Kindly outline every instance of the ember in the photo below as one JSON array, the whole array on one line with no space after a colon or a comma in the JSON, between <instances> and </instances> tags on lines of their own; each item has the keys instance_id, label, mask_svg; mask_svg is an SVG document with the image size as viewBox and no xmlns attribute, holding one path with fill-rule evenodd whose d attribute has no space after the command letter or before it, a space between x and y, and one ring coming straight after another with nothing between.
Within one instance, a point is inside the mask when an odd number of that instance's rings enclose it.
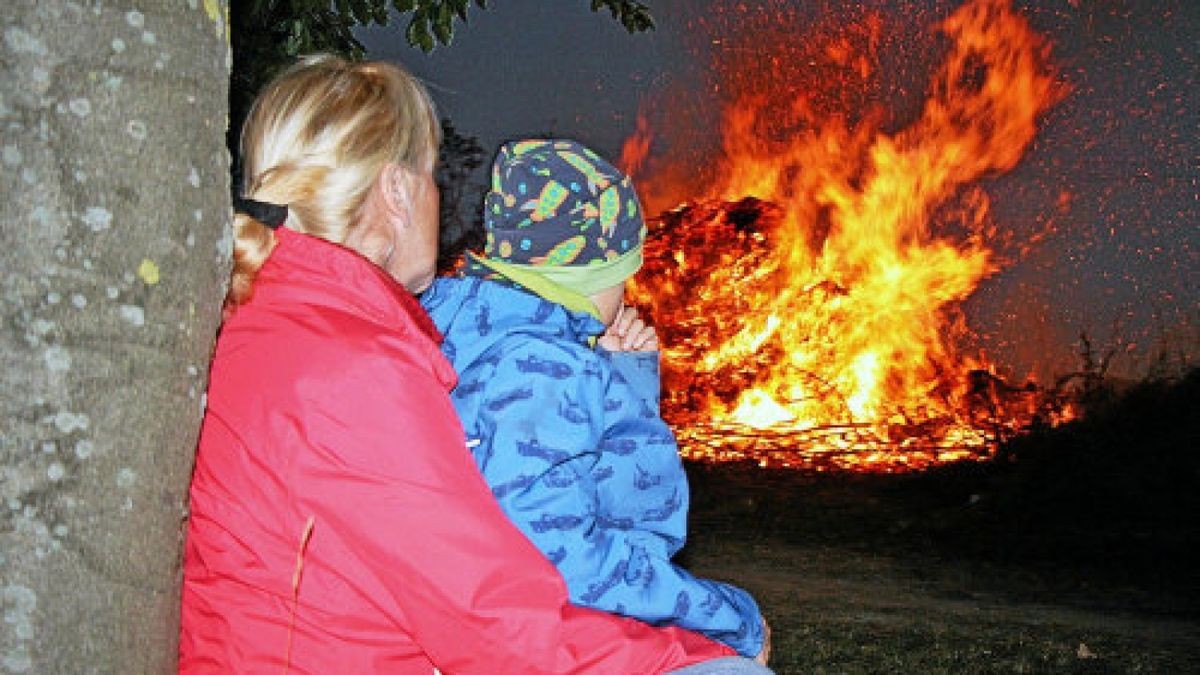
<instances>
[{"instance_id":1,"label":"ember","mask_svg":"<svg viewBox=\"0 0 1200 675\"><path fill-rule=\"evenodd\" d=\"M1004 0L973 0L940 25L951 44L917 120L894 134L883 131L873 115L821 112L801 93L783 109L752 96L726 109L721 174L711 190L651 221L646 263L632 294L654 317L664 344L664 414L675 425L685 456L713 460L752 459L764 465L878 471L909 470L966 458L988 458L999 441L1036 423L1057 423L1063 414L1056 402L1033 386L1014 387L1001 380L982 356L968 356L961 347L970 333L958 305L1000 267L995 249L1002 240L990 216L988 197L976 184L981 178L1013 168L1034 138L1038 116L1065 93L1054 81L1046 44ZM853 63L852 72L865 77L872 69L866 58L849 59L843 39L824 51L829 58ZM651 130L643 127L625 148L630 167L645 152Z\"/></svg>"}]
</instances>

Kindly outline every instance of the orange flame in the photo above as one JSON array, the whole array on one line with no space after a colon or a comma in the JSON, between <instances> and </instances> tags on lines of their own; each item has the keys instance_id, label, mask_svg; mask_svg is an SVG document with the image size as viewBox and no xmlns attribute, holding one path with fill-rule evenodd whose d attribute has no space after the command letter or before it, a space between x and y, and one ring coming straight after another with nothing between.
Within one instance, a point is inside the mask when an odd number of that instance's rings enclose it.
<instances>
[{"instance_id":1,"label":"orange flame","mask_svg":"<svg viewBox=\"0 0 1200 675\"><path fill-rule=\"evenodd\" d=\"M644 115L639 115L635 132L624 144L619 162L620 166L629 174L637 174L641 172L648 156L653 139L653 135L648 122Z\"/></svg>"},{"instance_id":2,"label":"orange flame","mask_svg":"<svg viewBox=\"0 0 1200 675\"><path fill-rule=\"evenodd\" d=\"M864 443L873 448L904 446L917 436L933 445L933 461L954 458L987 445L996 434L970 418L971 372L986 367L959 354L960 340L969 333L958 307L986 277L998 270L988 196L975 184L984 177L1013 169L1035 137L1038 117L1065 94L1048 63L1049 47L1004 0L972 0L940 24L951 48L932 79L923 108L914 123L892 134L881 130L881 114L828 114L801 94L781 109L760 95L745 96L725 111L719 176L707 198L741 205L716 207L693 206L663 215L647 248L647 266L632 288L635 299L650 307L665 336L666 409L684 424L806 433L835 428L856 431L813 441L827 450ZM864 78L875 71L873 53L882 25L870 16L857 29L867 53L853 53L850 40L836 39L824 49L825 58ZM644 157L650 129L642 127L627 145L628 158Z\"/></svg>"}]
</instances>

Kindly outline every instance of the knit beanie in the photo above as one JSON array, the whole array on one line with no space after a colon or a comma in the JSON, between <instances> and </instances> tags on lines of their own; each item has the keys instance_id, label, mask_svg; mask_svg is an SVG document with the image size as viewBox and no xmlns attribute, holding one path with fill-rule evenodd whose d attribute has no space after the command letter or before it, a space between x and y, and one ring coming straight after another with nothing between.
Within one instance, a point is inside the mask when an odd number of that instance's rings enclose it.
<instances>
[{"instance_id":1,"label":"knit beanie","mask_svg":"<svg viewBox=\"0 0 1200 675\"><path fill-rule=\"evenodd\" d=\"M640 268L646 228L632 180L586 146L570 139L512 141L502 146L492 166L491 187L484 201L485 255L490 267L513 279L531 272L557 285L586 296L622 283Z\"/></svg>"}]
</instances>

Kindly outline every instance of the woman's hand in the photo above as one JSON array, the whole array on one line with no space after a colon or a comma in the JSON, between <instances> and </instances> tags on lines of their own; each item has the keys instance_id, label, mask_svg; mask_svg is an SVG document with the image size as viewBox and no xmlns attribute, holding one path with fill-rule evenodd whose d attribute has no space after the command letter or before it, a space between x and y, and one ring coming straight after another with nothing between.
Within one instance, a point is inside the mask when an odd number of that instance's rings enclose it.
<instances>
[{"instance_id":1,"label":"woman's hand","mask_svg":"<svg viewBox=\"0 0 1200 675\"><path fill-rule=\"evenodd\" d=\"M761 651L753 660L766 668L770 656L771 644L771 630L764 616L762 622L764 634L763 645Z\"/></svg>"},{"instance_id":2,"label":"woman's hand","mask_svg":"<svg viewBox=\"0 0 1200 675\"><path fill-rule=\"evenodd\" d=\"M599 339L598 344L605 349L611 352L622 351L633 351L652 352L660 349L656 333L653 327L647 324L639 317L636 309L628 306L622 306L613 322Z\"/></svg>"}]
</instances>

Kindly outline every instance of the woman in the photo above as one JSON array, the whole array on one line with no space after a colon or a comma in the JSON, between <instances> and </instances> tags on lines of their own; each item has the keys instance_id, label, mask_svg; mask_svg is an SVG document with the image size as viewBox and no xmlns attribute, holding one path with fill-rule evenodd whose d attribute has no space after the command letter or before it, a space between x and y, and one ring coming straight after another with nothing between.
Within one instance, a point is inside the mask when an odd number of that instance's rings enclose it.
<instances>
[{"instance_id":1,"label":"woman","mask_svg":"<svg viewBox=\"0 0 1200 675\"><path fill-rule=\"evenodd\" d=\"M236 215L233 276L211 370L208 403L197 453L185 550L180 672L407 673L659 673L729 655L730 650L684 630L664 628L572 606L560 575L505 518L476 469L447 394L455 376L438 349L439 336L411 295L430 285L436 256L438 198L432 175L440 128L427 93L406 72L384 63L351 64L328 56L305 60L275 80L258 99L242 133L246 212Z\"/></svg>"}]
</instances>

